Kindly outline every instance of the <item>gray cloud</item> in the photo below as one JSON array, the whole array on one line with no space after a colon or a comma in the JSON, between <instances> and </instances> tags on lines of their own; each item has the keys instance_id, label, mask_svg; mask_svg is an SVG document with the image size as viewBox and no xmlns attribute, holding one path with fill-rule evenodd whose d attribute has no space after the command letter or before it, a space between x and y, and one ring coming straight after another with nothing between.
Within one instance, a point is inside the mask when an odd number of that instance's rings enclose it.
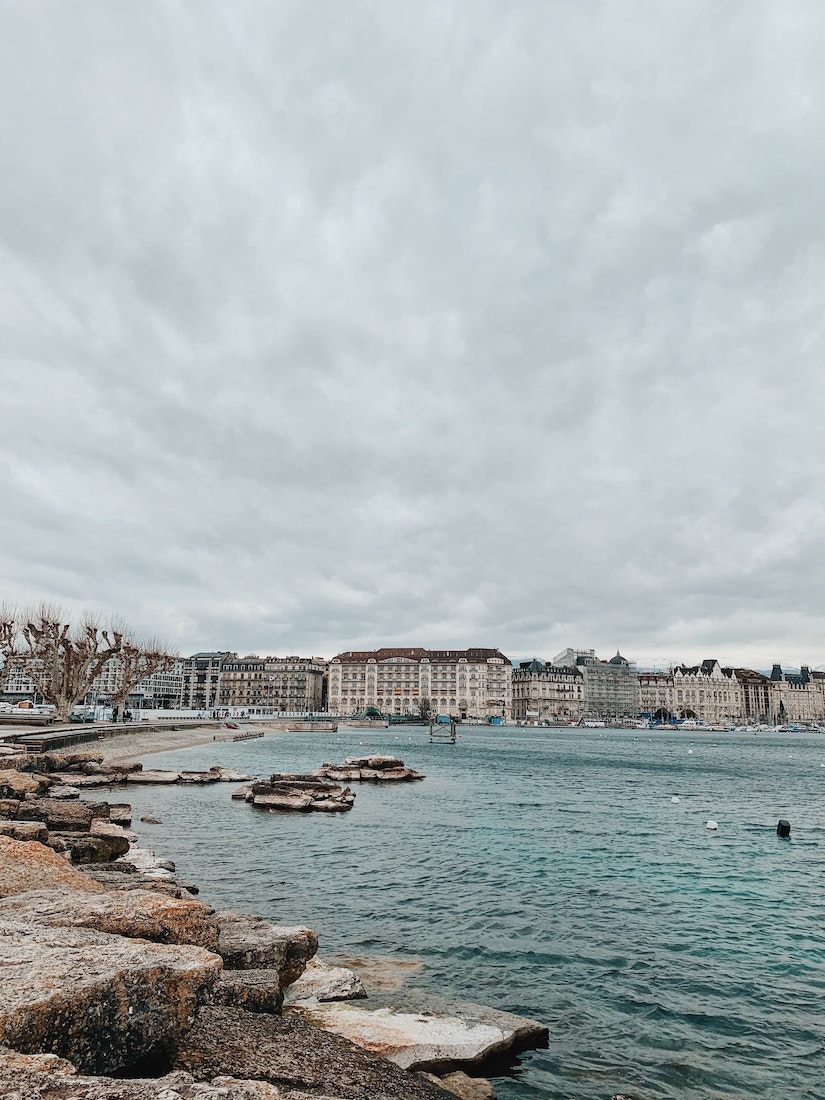
<instances>
[{"instance_id":1,"label":"gray cloud","mask_svg":"<svg viewBox=\"0 0 825 1100\"><path fill-rule=\"evenodd\" d=\"M497 644L510 654L551 654L566 644L622 649L644 663L667 657L823 663L822 345L825 250L822 222L825 21L817 2L632 3L436 0L419 4L214 2L9 0L0 7L0 459L0 576L9 599L42 595L116 611L182 647L330 654L344 646Z\"/></svg>"}]
</instances>

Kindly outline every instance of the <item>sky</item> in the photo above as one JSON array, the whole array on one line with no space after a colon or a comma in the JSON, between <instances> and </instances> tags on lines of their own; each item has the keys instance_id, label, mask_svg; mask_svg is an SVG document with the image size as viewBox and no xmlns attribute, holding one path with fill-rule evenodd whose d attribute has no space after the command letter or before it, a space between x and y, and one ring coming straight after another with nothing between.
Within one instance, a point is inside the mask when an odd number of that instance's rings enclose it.
<instances>
[{"instance_id":1,"label":"sky","mask_svg":"<svg viewBox=\"0 0 825 1100\"><path fill-rule=\"evenodd\" d=\"M0 0L0 599L20 605L42 598L121 617L184 653L207 649L330 656L345 648L498 646L510 657L550 657L567 646L622 653L646 668L709 657L755 667L825 663L825 357L825 67L825 6L814 0L366 0L36 0Z\"/></svg>"}]
</instances>

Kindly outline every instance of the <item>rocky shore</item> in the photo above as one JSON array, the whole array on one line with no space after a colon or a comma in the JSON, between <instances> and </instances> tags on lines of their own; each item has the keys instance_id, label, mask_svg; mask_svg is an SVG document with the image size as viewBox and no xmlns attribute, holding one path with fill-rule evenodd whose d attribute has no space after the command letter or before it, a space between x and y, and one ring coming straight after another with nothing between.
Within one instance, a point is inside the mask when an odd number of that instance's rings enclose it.
<instances>
[{"instance_id":1,"label":"rocky shore","mask_svg":"<svg viewBox=\"0 0 825 1100\"><path fill-rule=\"evenodd\" d=\"M114 772L98 753L6 754L0 765L0 1094L18 1100L45 1097L78 1100L357 1100L438 1100L453 1094L476 1100L494 1095L481 1073L493 1057L546 1043L547 1029L535 1022L477 1006L436 1013L425 1005L370 1008L365 987L354 972L317 960L317 935L310 928L271 922L255 915L216 910L196 896L198 887L179 878L173 864L140 849L129 830L131 810L126 802L83 802L83 787L113 773L121 785L142 774L139 767L125 762ZM336 779L314 775L311 790L326 800ZM403 770L398 760L383 766L365 758L365 771ZM224 770L226 774L191 781L222 782L244 778ZM363 763L348 759L347 770Z\"/></svg>"}]
</instances>

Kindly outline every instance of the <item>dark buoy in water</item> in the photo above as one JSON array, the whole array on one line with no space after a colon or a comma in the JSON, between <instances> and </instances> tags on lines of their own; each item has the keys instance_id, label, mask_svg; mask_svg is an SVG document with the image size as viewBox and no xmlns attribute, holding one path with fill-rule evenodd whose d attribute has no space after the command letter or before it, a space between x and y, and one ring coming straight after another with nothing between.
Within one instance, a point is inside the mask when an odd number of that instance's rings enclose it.
<instances>
[{"instance_id":1,"label":"dark buoy in water","mask_svg":"<svg viewBox=\"0 0 825 1100\"><path fill-rule=\"evenodd\" d=\"M780 837L789 837L791 830L790 822L785 819L780 819L777 826L776 835Z\"/></svg>"}]
</instances>

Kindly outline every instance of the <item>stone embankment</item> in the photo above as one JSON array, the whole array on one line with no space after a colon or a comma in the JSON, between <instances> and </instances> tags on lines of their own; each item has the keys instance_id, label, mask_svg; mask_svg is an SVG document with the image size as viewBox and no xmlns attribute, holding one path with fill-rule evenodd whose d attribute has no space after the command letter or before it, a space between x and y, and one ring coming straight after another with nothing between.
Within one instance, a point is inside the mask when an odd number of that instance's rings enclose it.
<instances>
[{"instance_id":1,"label":"stone embankment","mask_svg":"<svg viewBox=\"0 0 825 1100\"><path fill-rule=\"evenodd\" d=\"M0 782L0 1096L22 1100L46 1096L87 1100L213 1100L438 1100L452 1093L473 1100L493 1095L489 1084L462 1071L480 1072L490 1055L544 1043L548 1032L541 1024L466 1005L453 1014L382 1008L371 1012L340 1003L367 996L362 982L350 971L317 961L317 937L310 928L274 924L256 915L217 911L194 896L198 888L177 878L174 865L136 847L127 804L83 803L77 782L102 774L95 754L79 753L53 758L44 755L5 759ZM130 765L120 776L140 774Z\"/></svg>"}]
</instances>

